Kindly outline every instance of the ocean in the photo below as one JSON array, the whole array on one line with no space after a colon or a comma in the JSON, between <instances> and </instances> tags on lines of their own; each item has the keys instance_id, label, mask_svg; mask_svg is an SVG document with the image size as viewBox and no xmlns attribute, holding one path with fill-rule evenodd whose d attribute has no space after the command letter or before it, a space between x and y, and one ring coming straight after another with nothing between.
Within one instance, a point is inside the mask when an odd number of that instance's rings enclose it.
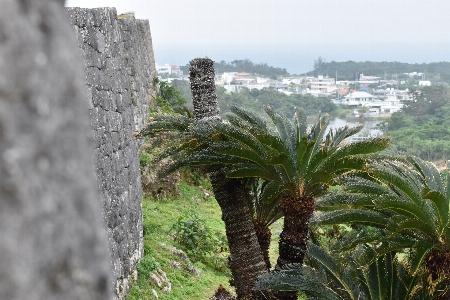
<instances>
[{"instance_id":1,"label":"ocean","mask_svg":"<svg viewBox=\"0 0 450 300\"><path fill-rule=\"evenodd\" d=\"M394 43L364 42L353 41L349 43L335 44L323 44L249 45L164 45L154 44L155 61L160 65L169 64L185 66L192 59L198 57L208 57L216 61L223 61L230 62L234 60L249 59L254 63L266 63L270 66L284 68L291 74L300 75L313 69L314 61L320 56L329 62L334 61L341 62L350 61L369 61L378 62L382 61L412 63L427 63L445 61L450 61L450 42L429 44L415 43Z\"/></svg>"}]
</instances>

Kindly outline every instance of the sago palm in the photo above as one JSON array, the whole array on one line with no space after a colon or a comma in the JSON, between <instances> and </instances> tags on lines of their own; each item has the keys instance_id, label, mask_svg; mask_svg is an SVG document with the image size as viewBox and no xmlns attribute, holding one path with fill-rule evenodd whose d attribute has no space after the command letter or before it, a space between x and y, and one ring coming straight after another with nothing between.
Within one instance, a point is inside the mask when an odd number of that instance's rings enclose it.
<instances>
[{"instance_id":1,"label":"sago palm","mask_svg":"<svg viewBox=\"0 0 450 300\"><path fill-rule=\"evenodd\" d=\"M270 182L266 180L257 178L250 178L248 181L250 189L247 202L253 219L256 233L267 268L270 269L271 265L269 251L272 233L269 227L283 216L283 213L280 207L281 195L277 194L270 194L265 191Z\"/></svg>"},{"instance_id":2,"label":"sago palm","mask_svg":"<svg viewBox=\"0 0 450 300\"><path fill-rule=\"evenodd\" d=\"M361 127L350 128L346 127L328 131L329 115L322 116L312 127L308 128L305 115L302 109L296 109L294 119L292 121L277 113L271 107L266 107L266 112L269 117L270 122L247 111L232 107L233 114L227 116L229 123L221 123L214 127L215 131L227 137L227 142L211 144L208 151L212 151L212 156L217 155L216 161L231 163L226 171L227 177L232 178L259 177L271 181L266 188L266 193L281 194L281 208L284 214L284 227L280 239L280 256L278 262L278 268L287 263L302 263L304 253L309 234L308 224L315 207L315 197L326 191L336 178L348 171L356 169L363 169L367 163L367 159L365 155L386 149L390 140L386 138L377 138L365 141L352 143L345 140L359 132Z\"/></svg>"},{"instance_id":3,"label":"sago palm","mask_svg":"<svg viewBox=\"0 0 450 300\"><path fill-rule=\"evenodd\" d=\"M319 209L328 211L317 216L317 224L362 223L377 226L385 229L387 236L363 237L354 241L354 246L359 242L369 242L377 243L385 241L390 249L412 248L413 252L410 265L413 272L419 271L424 266L433 281L442 276L450 278L450 176L447 168L443 177L433 164L412 156L405 159L384 159L372 164L368 174L356 174L341 179L345 192L328 195L318 202Z\"/></svg>"},{"instance_id":4,"label":"sago palm","mask_svg":"<svg viewBox=\"0 0 450 300\"><path fill-rule=\"evenodd\" d=\"M412 274L406 264L398 259L394 252L389 252L379 256L373 248L365 246L360 246L350 255L344 255L337 253L331 253L310 242L308 256L312 266L302 266L297 264L287 265L280 271L270 272L261 276L255 286L256 289L294 290L302 291L311 299L341 300L345 299L356 300L362 299L371 300L430 300L440 296L446 291L446 284L443 280L432 284L419 274Z\"/></svg>"},{"instance_id":5,"label":"sago palm","mask_svg":"<svg viewBox=\"0 0 450 300\"><path fill-rule=\"evenodd\" d=\"M159 159L170 157L172 164L167 168L163 169L163 173L167 173L176 169L180 166L192 166L199 165L206 166L209 174L215 197L222 211L222 219L225 224L227 238L230 251L229 266L234 279L238 299L253 299L257 296L252 289L257 276L268 271L259 245L249 207L247 203L248 197L248 187L242 179L227 179L224 174L223 165L218 163L206 156L201 156L196 160L186 161L186 157L193 157L209 148L209 143L216 139L220 141L222 137L211 135L212 125L221 123L215 90L213 61L209 59L195 59L190 62L190 79L193 98L194 112L195 119L185 116L172 117L166 116L160 116L153 120L147 128L143 130L141 135L160 136L160 143L165 146L164 150ZM174 135L167 137L167 132Z\"/></svg>"},{"instance_id":6,"label":"sago palm","mask_svg":"<svg viewBox=\"0 0 450 300\"><path fill-rule=\"evenodd\" d=\"M336 178L348 171L356 169L364 169L367 163L366 155L385 149L389 143L388 138L377 138L361 142L349 143L346 139L359 132L362 127L349 128L345 127L327 132L329 115L322 116L312 127L308 128L305 115L302 109L296 109L294 117L292 121L277 113L270 107L265 108L270 121L250 112L231 106L232 114L227 114L228 122L215 123L211 129L211 135L221 135L225 141L210 142L207 148L202 151L194 153L175 163L173 167L189 164L203 165L207 163L228 165L224 172L228 178L262 178L269 181L264 191L271 195L281 196L280 206L284 216L284 225L279 244L279 255L276 268L281 269L283 265L290 263L302 263L307 248L306 244L309 237L309 220L315 210L315 197L326 191ZM285 299L296 298L294 294Z\"/></svg>"}]
</instances>

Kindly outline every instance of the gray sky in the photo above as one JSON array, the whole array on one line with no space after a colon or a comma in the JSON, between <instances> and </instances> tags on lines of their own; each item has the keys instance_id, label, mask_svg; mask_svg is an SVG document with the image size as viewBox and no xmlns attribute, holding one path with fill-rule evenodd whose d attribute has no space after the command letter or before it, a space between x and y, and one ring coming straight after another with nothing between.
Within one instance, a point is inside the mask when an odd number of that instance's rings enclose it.
<instances>
[{"instance_id":1,"label":"gray sky","mask_svg":"<svg viewBox=\"0 0 450 300\"><path fill-rule=\"evenodd\" d=\"M322 48L339 48L342 54L346 48L356 57L348 56L324 57L328 60L374 60L401 61L401 54L410 51L405 45L412 45L416 50L416 57L405 58L405 62L425 62L450 60L450 0L148 0L130 0L126 1L110 0L66 0L66 6L93 7L117 7L118 13L134 11L138 19L149 19L157 63L159 52L162 59L164 49L190 49L199 56L213 53L217 56L227 57L226 52L235 52L236 59L242 59L241 55L252 55L250 49L270 48L274 56L279 48L291 47L300 49L311 48L319 57ZM373 45L381 45L376 58L371 56L374 52ZM433 50L437 44L444 48L438 53ZM392 49L393 45L403 45L404 50ZM397 51L399 55L388 57L391 50ZM329 56L333 56L332 52L323 50ZM422 57L429 51L431 57ZM223 50L223 54L219 54L218 49ZM361 56L361 51L369 53Z\"/></svg>"}]
</instances>

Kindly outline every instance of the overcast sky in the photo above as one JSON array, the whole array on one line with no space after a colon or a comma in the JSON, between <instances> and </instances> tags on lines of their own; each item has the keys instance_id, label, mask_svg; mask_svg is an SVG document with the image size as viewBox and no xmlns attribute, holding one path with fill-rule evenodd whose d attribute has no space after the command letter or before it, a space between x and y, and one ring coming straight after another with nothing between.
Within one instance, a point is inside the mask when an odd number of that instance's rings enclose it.
<instances>
[{"instance_id":1,"label":"overcast sky","mask_svg":"<svg viewBox=\"0 0 450 300\"><path fill-rule=\"evenodd\" d=\"M364 52L368 55L353 58L349 55L348 60L394 60L401 61L401 55L414 50L404 45L410 45L423 51L416 51L416 56L405 60L405 62L425 62L450 60L450 0L216 0L66 0L66 6L91 7L116 7L118 12L134 11L138 19L149 19L157 63L160 57L170 58L165 50L177 48L183 50L190 49L193 55L198 52L197 56L212 54L225 57L234 51L235 56L250 55L254 49L270 49L274 55L280 48L314 49L317 57L324 54L319 52L324 48L328 49L327 55L332 56L330 49L335 48L341 51L352 48L355 56ZM384 50L372 58L374 44ZM330 60L348 59L346 57L337 55L337 57L324 57ZM398 55L389 57L389 53L398 51ZM223 54L219 54L218 49L226 50ZM436 47L445 48L434 51ZM239 60L245 57L234 57ZM430 56L424 57L428 51ZM296 55L291 50L290 55ZM217 56L216 60L223 59Z\"/></svg>"}]
</instances>

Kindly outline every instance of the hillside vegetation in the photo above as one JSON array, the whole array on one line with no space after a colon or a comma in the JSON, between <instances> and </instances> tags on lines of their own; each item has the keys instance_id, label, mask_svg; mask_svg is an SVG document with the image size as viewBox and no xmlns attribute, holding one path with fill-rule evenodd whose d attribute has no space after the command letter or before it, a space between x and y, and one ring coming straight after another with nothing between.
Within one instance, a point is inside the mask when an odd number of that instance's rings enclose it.
<instances>
[{"instance_id":1,"label":"hillside vegetation","mask_svg":"<svg viewBox=\"0 0 450 300\"><path fill-rule=\"evenodd\" d=\"M334 77L337 72L338 80L355 80L356 73L360 74L363 73L367 75L380 77L384 80L386 75L388 79L396 79L396 77L391 77L399 74L416 72L421 73L425 73L427 77L431 76L443 82L450 83L450 62L442 62L415 64L396 62L373 62L369 61L361 62L350 61L342 62L338 62L334 61L328 62L320 56L315 62L313 66L313 70L305 74L310 76L327 75Z\"/></svg>"},{"instance_id":2,"label":"hillside vegetation","mask_svg":"<svg viewBox=\"0 0 450 300\"><path fill-rule=\"evenodd\" d=\"M241 60L235 60L231 62L227 62L223 60L219 62L214 62L214 67L217 73L217 74L227 72L242 72L256 74L261 76L268 77L275 79L279 76L286 76L290 74L285 70L287 69L270 66L266 63L254 63L248 59ZM188 64L180 68L183 70L184 74L188 74L189 64Z\"/></svg>"},{"instance_id":3,"label":"hillside vegetation","mask_svg":"<svg viewBox=\"0 0 450 300\"><path fill-rule=\"evenodd\" d=\"M220 284L235 290L238 299L297 299L297 290L314 299L400 299L423 300L449 299L450 255L450 173L438 170L434 165L415 156L378 155L390 145L390 139L385 137L349 143L347 139L359 132L362 127L344 128L328 132L329 116L321 116L314 125L308 126L306 112L296 108L294 118L289 119L273 107L265 107L266 117L262 117L240 107L232 106L225 122L215 118L195 120L191 112L173 107L170 100L158 97L158 106L148 125L137 137L145 137L150 141L149 156L156 159L142 159L140 164L150 164L169 158L163 170L170 171L181 170L198 185L180 184L181 195L174 200L156 196L143 202L145 255L138 267L139 276L128 299L152 299L158 294L160 299L208 299ZM418 136L448 140L449 88L437 85L417 92L401 114L383 124L382 128L398 142L406 140L405 136L394 136L397 130L422 129L427 131ZM212 173L210 182L192 170L199 167ZM194 99L199 99L198 90L193 83ZM241 106L251 103L248 97L241 102ZM211 87L208 96L215 96L215 88ZM433 136L433 130L443 131ZM162 89L175 89L162 85ZM244 91L244 96L254 91ZM402 132L413 136L419 134ZM256 276L250 277L252 270Z\"/></svg>"},{"instance_id":4,"label":"hillside vegetation","mask_svg":"<svg viewBox=\"0 0 450 300\"><path fill-rule=\"evenodd\" d=\"M385 135L392 136L393 140L391 147L386 152L390 154L397 155L406 154L418 156L425 160L432 161L446 161L450 156L450 88L443 86L434 86L430 87L424 87L421 92L414 94L414 100L404 102L405 106L402 111L393 113L390 119L382 124L382 127L385 131Z\"/></svg>"}]
</instances>

